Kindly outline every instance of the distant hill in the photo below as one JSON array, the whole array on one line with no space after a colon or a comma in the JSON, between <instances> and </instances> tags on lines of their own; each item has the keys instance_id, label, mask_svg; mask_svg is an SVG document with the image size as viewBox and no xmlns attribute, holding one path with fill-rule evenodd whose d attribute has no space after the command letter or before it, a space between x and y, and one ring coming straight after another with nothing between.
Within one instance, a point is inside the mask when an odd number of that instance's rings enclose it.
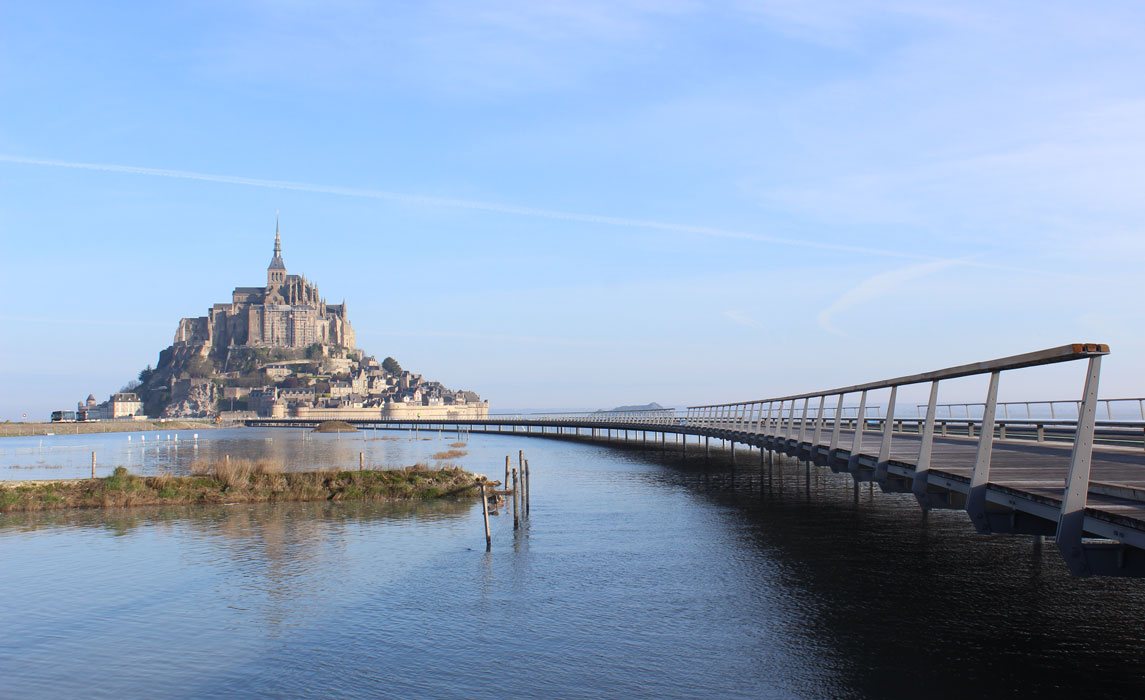
<instances>
[{"instance_id":1,"label":"distant hill","mask_svg":"<svg viewBox=\"0 0 1145 700\"><path fill-rule=\"evenodd\" d=\"M624 412L641 411L664 410L664 407L657 403L654 402L642 405L631 405L621 406L605 411L598 411L601 412Z\"/></svg>"}]
</instances>

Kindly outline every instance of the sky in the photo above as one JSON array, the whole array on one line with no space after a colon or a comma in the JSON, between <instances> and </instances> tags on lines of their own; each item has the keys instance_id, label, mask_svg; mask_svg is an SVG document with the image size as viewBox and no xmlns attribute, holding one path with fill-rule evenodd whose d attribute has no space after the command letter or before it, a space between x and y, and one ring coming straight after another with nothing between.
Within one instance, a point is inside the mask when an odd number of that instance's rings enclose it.
<instances>
[{"instance_id":1,"label":"sky","mask_svg":"<svg viewBox=\"0 0 1145 700\"><path fill-rule=\"evenodd\" d=\"M1145 249L1145 7L1139 2L909 2L894 0L440 2L402 3L326 0L75 3L0 3L0 419L40 419L93 393L101 399L122 387L171 343L179 317L203 315L235 287L263 284L279 211L285 264L315 282L330 303L346 300L360 347L455 388L476 390L497 410L532 408L592 409L653 401L678 406L762 398L880 379L1083 341L1108 343L1101 395L1145 397L1145 314L1140 291ZM1073 364L1004 374L1002 400L1072 399L1080 395L1084 366ZM944 384L942 401L980 401L985 381Z\"/></svg>"}]
</instances>

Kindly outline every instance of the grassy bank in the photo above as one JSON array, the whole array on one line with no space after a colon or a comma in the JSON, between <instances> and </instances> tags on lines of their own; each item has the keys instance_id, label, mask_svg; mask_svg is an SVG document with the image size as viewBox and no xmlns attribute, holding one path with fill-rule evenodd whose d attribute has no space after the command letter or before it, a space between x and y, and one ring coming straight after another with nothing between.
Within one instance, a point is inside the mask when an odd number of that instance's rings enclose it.
<instances>
[{"instance_id":1,"label":"grassy bank","mask_svg":"<svg viewBox=\"0 0 1145 700\"><path fill-rule=\"evenodd\" d=\"M95 479L0 483L0 512L33 511L67 508L99 508L152 505L246 503L284 501L423 500L475 494L476 475L455 467L432 470L421 467L387 470L286 472L274 463L234 460L224 464L196 464L191 476L136 476L119 466L110 477Z\"/></svg>"},{"instance_id":2,"label":"grassy bank","mask_svg":"<svg viewBox=\"0 0 1145 700\"><path fill-rule=\"evenodd\" d=\"M111 433L173 430L204 430L220 427L209 421L172 420L168 421L109 421L62 423L38 422L0 422L0 437L10 437L53 434L61 435L100 433Z\"/></svg>"}]
</instances>

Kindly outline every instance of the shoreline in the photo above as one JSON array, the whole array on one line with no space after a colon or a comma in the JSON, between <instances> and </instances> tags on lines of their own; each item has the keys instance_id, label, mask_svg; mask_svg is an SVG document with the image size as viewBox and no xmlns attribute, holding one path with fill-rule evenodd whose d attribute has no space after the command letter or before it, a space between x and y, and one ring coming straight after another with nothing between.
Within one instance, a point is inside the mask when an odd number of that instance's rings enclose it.
<instances>
[{"instance_id":1,"label":"shoreline","mask_svg":"<svg viewBox=\"0 0 1145 700\"><path fill-rule=\"evenodd\" d=\"M0 513L71 509L113 508L139 506L249 503L299 501L415 501L475 495L481 477L458 467L430 469L419 466L381 470L283 472L272 465L237 460L221 465L215 465L188 476L139 476L130 474L124 467L117 467L111 476L93 479L0 481Z\"/></svg>"},{"instance_id":2,"label":"shoreline","mask_svg":"<svg viewBox=\"0 0 1145 700\"><path fill-rule=\"evenodd\" d=\"M58 435L116 433L147 432L169 430L207 430L223 428L242 427L242 423L218 424L205 420L177 419L163 420L126 421L58 422L0 422L0 438L13 437L28 437Z\"/></svg>"}]
</instances>

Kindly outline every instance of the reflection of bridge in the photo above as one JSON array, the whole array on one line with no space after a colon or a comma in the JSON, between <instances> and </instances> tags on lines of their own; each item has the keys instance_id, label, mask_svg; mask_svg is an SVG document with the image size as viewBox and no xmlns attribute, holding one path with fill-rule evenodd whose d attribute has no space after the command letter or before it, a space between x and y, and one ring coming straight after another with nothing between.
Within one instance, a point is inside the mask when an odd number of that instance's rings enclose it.
<instances>
[{"instance_id":1,"label":"reflection of bridge","mask_svg":"<svg viewBox=\"0 0 1145 700\"><path fill-rule=\"evenodd\" d=\"M590 439L624 439L651 447L688 451L690 437L696 437L707 453L712 438L730 443L734 463L737 444L760 448L761 462L776 452L853 476L854 482L875 482L884 492L913 494L922 508L965 509L979 533L1052 535L1070 570L1077 575L1145 576L1145 420L1098 420L1098 386L1101 358L1109 352L1105 345L1075 344L1012 357L827 391L676 410L497 416L478 421L351 421L360 425L384 428L436 428L528 436L580 436ZM998 377L1005 371L1084 359L1088 370L1074 417L1030 417L1029 405L1023 418L998 418ZM938 417L940 382L975 375L989 375L987 394L981 406L980 415ZM900 417L895 408L899 387L929 384L929 400L923 417ZM251 426L308 426L313 420L249 420ZM876 392L885 399L885 412L869 410ZM844 406L846 397L858 395L858 406Z\"/></svg>"}]
</instances>

